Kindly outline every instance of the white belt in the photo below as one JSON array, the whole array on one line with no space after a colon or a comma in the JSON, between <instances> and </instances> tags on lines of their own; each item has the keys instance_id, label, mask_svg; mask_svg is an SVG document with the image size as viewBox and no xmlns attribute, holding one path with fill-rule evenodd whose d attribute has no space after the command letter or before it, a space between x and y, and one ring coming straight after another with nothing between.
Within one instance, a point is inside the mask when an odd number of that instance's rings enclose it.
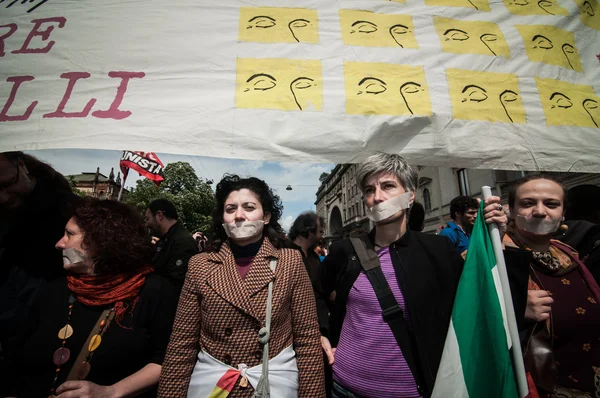
<instances>
[{"instance_id":1,"label":"white belt","mask_svg":"<svg viewBox=\"0 0 600 398\"><path fill-rule=\"evenodd\" d=\"M207 398L212 393L221 377L228 371L233 369L239 371L241 376L245 376L254 389L256 388L262 372L262 364L249 368L244 364L240 364L237 369L230 366L216 359L204 351L200 351L198 355L198 360L194 368L189 385L187 397L192 398ZM292 345L290 345L269 361L268 366L270 393L271 397L282 398L296 398L298 395L298 369L294 351Z\"/></svg>"}]
</instances>

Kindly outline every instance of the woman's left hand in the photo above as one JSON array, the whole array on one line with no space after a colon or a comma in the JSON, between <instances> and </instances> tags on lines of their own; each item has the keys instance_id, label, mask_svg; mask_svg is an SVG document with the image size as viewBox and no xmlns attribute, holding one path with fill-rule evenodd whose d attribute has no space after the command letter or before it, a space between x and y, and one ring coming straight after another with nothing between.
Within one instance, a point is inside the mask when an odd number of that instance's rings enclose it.
<instances>
[{"instance_id":1,"label":"woman's left hand","mask_svg":"<svg viewBox=\"0 0 600 398\"><path fill-rule=\"evenodd\" d=\"M59 386L57 390L56 389L57 398L113 398L117 396L112 386L101 386L88 381L68 381Z\"/></svg>"},{"instance_id":2,"label":"woman's left hand","mask_svg":"<svg viewBox=\"0 0 600 398\"><path fill-rule=\"evenodd\" d=\"M484 216L486 224L496 223L500 231L501 239L506 232L507 228L507 216L505 211L503 207L500 203L501 198L496 196L492 196L485 201Z\"/></svg>"}]
</instances>

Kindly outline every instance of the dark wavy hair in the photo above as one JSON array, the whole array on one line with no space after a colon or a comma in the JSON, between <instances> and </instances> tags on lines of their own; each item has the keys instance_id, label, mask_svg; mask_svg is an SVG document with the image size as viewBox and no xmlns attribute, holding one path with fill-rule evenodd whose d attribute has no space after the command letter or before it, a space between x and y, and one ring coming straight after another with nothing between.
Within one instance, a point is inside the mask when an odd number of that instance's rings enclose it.
<instances>
[{"instance_id":1,"label":"dark wavy hair","mask_svg":"<svg viewBox=\"0 0 600 398\"><path fill-rule=\"evenodd\" d=\"M134 273L140 268L151 263L152 255L152 245L140 213L133 207L114 200L101 200L93 198L84 198L74 211L73 218L84 234L83 243L84 248L91 251L94 264L94 272L98 274L107 273Z\"/></svg>"},{"instance_id":2,"label":"dark wavy hair","mask_svg":"<svg viewBox=\"0 0 600 398\"><path fill-rule=\"evenodd\" d=\"M289 233L289 238L293 241L299 237L308 238L309 234L312 233L316 234L317 232L318 220L322 229L324 226L324 219L316 214L317 213L311 211L307 211L300 214L295 220L290 228Z\"/></svg>"},{"instance_id":3,"label":"dark wavy hair","mask_svg":"<svg viewBox=\"0 0 600 398\"><path fill-rule=\"evenodd\" d=\"M212 225L214 246L218 250L222 242L228 239L227 235L222 225L225 201L231 192L243 189L247 189L251 191L257 196L265 214L270 212L271 216L269 223L265 227L263 231L263 236L268 237L272 244L277 248L283 247L285 235L280 223L283 210L283 206L280 198L268 186L264 181L254 177L242 178L234 174L225 174L222 179L217 185L215 194L216 204L212 214L213 225Z\"/></svg>"},{"instance_id":4,"label":"dark wavy hair","mask_svg":"<svg viewBox=\"0 0 600 398\"><path fill-rule=\"evenodd\" d=\"M26 154L20 151L12 151L10 152L6 152L0 153L0 156L4 156L7 160L17 166L19 159L23 161L29 173L35 177L45 179L52 182L57 189L66 192L72 192L71 186L65 177L54 169L53 167L31 155Z\"/></svg>"},{"instance_id":5,"label":"dark wavy hair","mask_svg":"<svg viewBox=\"0 0 600 398\"><path fill-rule=\"evenodd\" d=\"M450 204L450 216L454 221L456 218L456 213L464 214L466 212L471 209L479 209L479 204L477 200L469 196L458 196L453 198Z\"/></svg>"}]
</instances>

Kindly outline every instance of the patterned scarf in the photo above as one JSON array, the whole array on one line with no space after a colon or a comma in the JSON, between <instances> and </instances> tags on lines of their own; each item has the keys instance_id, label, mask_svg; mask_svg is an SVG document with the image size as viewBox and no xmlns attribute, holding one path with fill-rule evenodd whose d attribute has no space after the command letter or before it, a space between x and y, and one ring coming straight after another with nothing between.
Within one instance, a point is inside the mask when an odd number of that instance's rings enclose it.
<instances>
[{"instance_id":1,"label":"patterned scarf","mask_svg":"<svg viewBox=\"0 0 600 398\"><path fill-rule=\"evenodd\" d=\"M512 245L532 252L533 260L534 265L541 271L550 275L562 275L569 272L578 266L578 264L572 261L568 254L553 245L554 239L550 239L550 245L547 251L544 252L534 251L518 237L512 228L509 228L509 230L505 236L504 243L510 245L511 242Z\"/></svg>"},{"instance_id":2,"label":"patterned scarf","mask_svg":"<svg viewBox=\"0 0 600 398\"><path fill-rule=\"evenodd\" d=\"M123 327L120 323L128 311L132 312L139 298L139 294L146 280L146 275L155 271L149 266L145 266L133 274L122 274L88 275L77 274L67 276L67 282L69 290L74 293L78 301L88 306L103 306L115 303L115 320L119 326Z\"/></svg>"}]
</instances>

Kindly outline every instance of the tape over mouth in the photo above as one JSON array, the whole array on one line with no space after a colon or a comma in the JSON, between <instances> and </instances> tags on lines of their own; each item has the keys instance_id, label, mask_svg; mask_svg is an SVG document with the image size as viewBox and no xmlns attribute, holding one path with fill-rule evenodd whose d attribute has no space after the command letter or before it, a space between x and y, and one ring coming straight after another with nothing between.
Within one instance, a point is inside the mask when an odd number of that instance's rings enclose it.
<instances>
[{"instance_id":1,"label":"tape over mouth","mask_svg":"<svg viewBox=\"0 0 600 398\"><path fill-rule=\"evenodd\" d=\"M372 207L366 209L366 214L368 218L375 222L379 222L388 219L397 213L401 210L408 209L410 205L411 192L409 191L395 197L387 200Z\"/></svg>"}]
</instances>

